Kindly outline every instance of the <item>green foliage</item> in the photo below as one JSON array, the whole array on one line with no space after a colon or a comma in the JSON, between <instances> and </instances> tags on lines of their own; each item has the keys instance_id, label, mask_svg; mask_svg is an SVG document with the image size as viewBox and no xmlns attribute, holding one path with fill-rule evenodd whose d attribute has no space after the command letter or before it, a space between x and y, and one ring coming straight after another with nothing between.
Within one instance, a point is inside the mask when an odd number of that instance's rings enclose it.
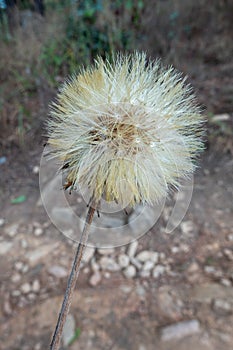
<instances>
[{"instance_id":1,"label":"green foliage","mask_svg":"<svg viewBox=\"0 0 233 350\"><path fill-rule=\"evenodd\" d=\"M71 346L79 337L81 333L81 329L79 328L78 327L75 331L75 333L71 340L70 340L68 345Z\"/></svg>"},{"instance_id":2,"label":"green foliage","mask_svg":"<svg viewBox=\"0 0 233 350\"><path fill-rule=\"evenodd\" d=\"M132 50L134 46L135 34L135 30L140 24L140 15L144 5L142 0L138 1L126 0L128 1L118 0L112 3L107 1L95 0L76 1L63 1L63 10L60 3L58 10L63 16L65 12L64 35L58 39L47 42L43 49L40 59L42 63L42 71L46 78L52 83L56 83L56 75L62 76L74 73L80 65L84 65L89 64L97 55L106 56L117 50Z\"/></svg>"}]
</instances>

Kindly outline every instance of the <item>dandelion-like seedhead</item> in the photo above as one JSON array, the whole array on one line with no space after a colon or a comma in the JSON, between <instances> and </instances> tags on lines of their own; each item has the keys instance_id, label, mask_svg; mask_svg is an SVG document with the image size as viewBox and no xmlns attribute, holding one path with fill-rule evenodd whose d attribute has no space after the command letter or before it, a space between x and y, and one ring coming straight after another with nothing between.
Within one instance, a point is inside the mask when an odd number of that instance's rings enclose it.
<instances>
[{"instance_id":1,"label":"dandelion-like seedhead","mask_svg":"<svg viewBox=\"0 0 233 350\"><path fill-rule=\"evenodd\" d=\"M159 61L148 61L144 53L135 53L130 55L117 54L112 62L98 58L93 66L82 71L63 85L51 110L51 117L48 123L49 144L53 147L53 155L59 158L62 163L61 167L66 171L67 186L80 188L87 187L96 202L103 198L108 202L115 201L124 206L128 204L146 203L151 204L166 196L170 186L178 187L180 179L192 173L195 167L194 160L201 149L203 144L201 139L203 119L190 88L185 82L185 78L172 67L165 69Z\"/></svg>"}]
</instances>

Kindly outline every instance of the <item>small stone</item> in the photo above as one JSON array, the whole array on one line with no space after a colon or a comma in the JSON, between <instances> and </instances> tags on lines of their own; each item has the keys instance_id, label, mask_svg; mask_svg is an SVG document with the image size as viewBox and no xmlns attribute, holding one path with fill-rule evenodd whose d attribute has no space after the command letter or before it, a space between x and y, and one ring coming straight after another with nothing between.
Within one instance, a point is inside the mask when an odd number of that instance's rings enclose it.
<instances>
[{"instance_id":1,"label":"small stone","mask_svg":"<svg viewBox=\"0 0 233 350\"><path fill-rule=\"evenodd\" d=\"M100 265L103 270L114 271L119 271L120 269L120 267L113 258L105 256L102 256L99 262Z\"/></svg>"},{"instance_id":2,"label":"small stone","mask_svg":"<svg viewBox=\"0 0 233 350\"><path fill-rule=\"evenodd\" d=\"M136 275L136 270L135 266L131 265L129 265L124 271L123 269L123 273L126 278L134 278Z\"/></svg>"},{"instance_id":3,"label":"small stone","mask_svg":"<svg viewBox=\"0 0 233 350\"><path fill-rule=\"evenodd\" d=\"M36 229L35 227L34 234L35 236L39 236L43 234L44 232L42 228L41 227L37 227Z\"/></svg>"},{"instance_id":4,"label":"small stone","mask_svg":"<svg viewBox=\"0 0 233 350\"><path fill-rule=\"evenodd\" d=\"M166 259L166 256L164 252L160 252L159 255L160 260L163 261Z\"/></svg>"},{"instance_id":5,"label":"small stone","mask_svg":"<svg viewBox=\"0 0 233 350\"><path fill-rule=\"evenodd\" d=\"M10 251L13 245L12 242L8 242L7 241L3 242L0 242L0 255L4 255Z\"/></svg>"},{"instance_id":6,"label":"small stone","mask_svg":"<svg viewBox=\"0 0 233 350\"><path fill-rule=\"evenodd\" d=\"M23 264L23 267L21 271L23 272L21 273L27 273L29 269L29 266L25 264L24 266Z\"/></svg>"},{"instance_id":7,"label":"small stone","mask_svg":"<svg viewBox=\"0 0 233 350\"><path fill-rule=\"evenodd\" d=\"M114 248L110 248L111 247L107 248L98 248L97 250L100 255L110 255L114 253Z\"/></svg>"},{"instance_id":8,"label":"small stone","mask_svg":"<svg viewBox=\"0 0 233 350\"><path fill-rule=\"evenodd\" d=\"M13 283L16 283L20 281L21 279L21 275L18 273L16 273L12 275L11 280Z\"/></svg>"},{"instance_id":9,"label":"small stone","mask_svg":"<svg viewBox=\"0 0 233 350\"><path fill-rule=\"evenodd\" d=\"M70 314L68 314L63 330L62 336L64 348L68 346L70 342L73 338L75 334L75 321L74 317Z\"/></svg>"},{"instance_id":10,"label":"small stone","mask_svg":"<svg viewBox=\"0 0 233 350\"><path fill-rule=\"evenodd\" d=\"M47 245L49 244L42 245L34 250L30 250L29 252L25 254L25 258L29 260L30 265L34 265L36 264L43 259L51 252L56 250L59 245L58 243L54 243L56 244Z\"/></svg>"},{"instance_id":11,"label":"small stone","mask_svg":"<svg viewBox=\"0 0 233 350\"><path fill-rule=\"evenodd\" d=\"M34 280L32 284L32 291L36 293L38 293L40 290L40 284L39 280Z\"/></svg>"},{"instance_id":12,"label":"small stone","mask_svg":"<svg viewBox=\"0 0 233 350\"><path fill-rule=\"evenodd\" d=\"M130 258L133 258L135 256L137 249L138 245L138 241L136 240L132 242L131 242L128 249L127 253Z\"/></svg>"},{"instance_id":13,"label":"small stone","mask_svg":"<svg viewBox=\"0 0 233 350\"><path fill-rule=\"evenodd\" d=\"M149 270L141 270L140 273L140 277L146 278L150 277L150 275L151 271Z\"/></svg>"},{"instance_id":14,"label":"small stone","mask_svg":"<svg viewBox=\"0 0 233 350\"><path fill-rule=\"evenodd\" d=\"M213 303L213 307L214 311L218 313L219 314L224 314L231 313L232 309L232 305L225 300L219 299L215 299Z\"/></svg>"},{"instance_id":15,"label":"small stone","mask_svg":"<svg viewBox=\"0 0 233 350\"><path fill-rule=\"evenodd\" d=\"M131 259L130 257L130 262L139 270L143 269L142 268L142 265L137 259L132 257Z\"/></svg>"},{"instance_id":16,"label":"small stone","mask_svg":"<svg viewBox=\"0 0 233 350\"><path fill-rule=\"evenodd\" d=\"M39 169L40 169L38 165L37 165L35 166L34 166L32 170L33 174L38 174L39 173Z\"/></svg>"},{"instance_id":17,"label":"small stone","mask_svg":"<svg viewBox=\"0 0 233 350\"><path fill-rule=\"evenodd\" d=\"M99 271L95 271L95 273L90 277L89 282L92 287L94 287L98 285L101 281L102 276L101 275Z\"/></svg>"},{"instance_id":18,"label":"small stone","mask_svg":"<svg viewBox=\"0 0 233 350\"><path fill-rule=\"evenodd\" d=\"M157 278L163 274L164 274L165 270L165 267L162 265L158 265L160 264L156 265L152 273L152 276L155 278Z\"/></svg>"},{"instance_id":19,"label":"small stone","mask_svg":"<svg viewBox=\"0 0 233 350\"><path fill-rule=\"evenodd\" d=\"M18 271L22 271L24 264L23 262L19 261L17 261L14 265L15 269Z\"/></svg>"},{"instance_id":20,"label":"small stone","mask_svg":"<svg viewBox=\"0 0 233 350\"><path fill-rule=\"evenodd\" d=\"M107 279L109 279L111 276L110 272L106 271L104 273L104 277Z\"/></svg>"},{"instance_id":21,"label":"small stone","mask_svg":"<svg viewBox=\"0 0 233 350\"><path fill-rule=\"evenodd\" d=\"M145 262L142 269L144 270L142 271L149 271L153 269L154 265L155 265L153 261L149 260Z\"/></svg>"},{"instance_id":22,"label":"small stone","mask_svg":"<svg viewBox=\"0 0 233 350\"><path fill-rule=\"evenodd\" d=\"M95 247L91 247L87 246L85 249L82 261L86 264L88 264L94 255L95 253Z\"/></svg>"},{"instance_id":23,"label":"small stone","mask_svg":"<svg viewBox=\"0 0 233 350\"><path fill-rule=\"evenodd\" d=\"M68 274L66 269L61 266L57 265L56 265L49 267L48 272L53 276L57 278L63 278L67 276L67 274Z\"/></svg>"},{"instance_id":24,"label":"small stone","mask_svg":"<svg viewBox=\"0 0 233 350\"><path fill-rule=\"evenodd\" d=\"M20 290L16 290L12 291L11 295L14 297L17 297L21 295L21 294Z\"/></svg>"},{"instance_id":25,"label":"small stone","mask_svg":"<svg viewBox=\"0 0 233 350\"><path fill-rule=\"evenodd\" d=\"M189 274L190 273L194 273L198 271L199 270L199 266L196 262L192 262L189 266L187 270Z\"/></svg>"},{"instance_id":26,"label":"small stone","mask_svg":"<svg viewBox=\"0 0 233 350\"><path fill-rule=\"evenodd\" d=\"M230 287L231 285L231 281L229 279L223 278L221 280L221 284L227 287Z\"/></svg>"},{"instance_id":27,"label":"small stone","mask_svg":"<svg viewBox=\"0 0 233 350\"><path fill-rule=\"evenodd\" d=\"M227 237L227 238L229 241L233 241L233 234L229 234Z\"/></svg>"},{"instance_id":28,"label":"small stone","mask_svg":"<svg viewBox=\"0 0 233 350\"><path fill-rule=\"evenodd\" d=\"M88 266L84 268L83 271L84 274L89 274L90 270L90 268Z\"/></svg>"},{"instance_id":29,"label":"small stone","mask_svg":"<svg viewBox=\"0 0 233 350\"><path fill-rule=\"evenodd\" d=\"M126 268L129 264L130 260L128 255L124 254L120 254L118 258L118 264L119 264L121 268Z\"/></svg>"},{"instance_id":30,"label":"small stone","mask_svg":"<svg viewBox=\"0 0 233 350\"><path fill-rule=\"evenodd\" d=\"M122 285L121 284L120 289L123 293L128 294L132 291L132 287L127 285Z\"/></svg>"},{"instance_id":31,"label":"small stone","mask_svg":"<svg viewBox=\"0 0 233 350\"><path fill-rule=\"evenodd\" d=\"M28 247L28 244L26 240L24 239L22 239L21 242L21 246L24 250L25 249Z\"/></svg>"},{"instance_id":32,"label":"small stone","mask_svg":"<svg viewBox=\"0 0 233 350\"><path fill-rule=\"evenodd\" d=\"M5 219L4 218L0 218L0 227L2 227L5 223Z\"/></svg>"},{"instance_id":33,"label":"small stone","mask_svg":"<svg viewBox=\"0 0 233 350\"><path fill-rule=\"evenodd\" d=\"M12 314L12 310L9 300L5 300L5 301L3 305L3 310L5 315L10 316Z\"/></svg>"},{"instance_id":34,"label":"small stone","mask_svg":"<svg viewBox=\"0 0 233 350\"><path fill-rule=\"evenodd\" d=\"M150 251L145 251L147 250L140 252L136 257L140 262L144 263L148 260L151 260L154 264L158 262L159 255L158 252Z\"/></svg>"},{"instance_id":35,"label":"small stone","mask_svg":"<svg viewBox=\"0 0 233 350\"><path fill-rule=\"evenodd\" d=\"M167 341L179 339L196 334L200 332L200 325L198 320L191 320L189 321L185 321L174 324L163 328L161 334L161 338L163 341Z\"/></svg>"},{"instance_id":36,"label":"small stone","mask_svg":"<svg viewBox=\"0 0 233 350\"><path fill-rule=\"evenodd\" d=\"M30 301L34 301L36 299L36 295L33 293L29 293L27 296L27 297Z\"/></svg>"},{"instance_id":37,"label":"small stone","mask_svg":"<svg viewBox=\"0 0 233 350\"><path fill-rule=\"evenodd\" d=\"M29 283L23 283L25 284L21 285L20 289L23 294L26 294L30 292L31 291L31 287Z\"/></svg>"},{"instance_id":38,"label":"small stone","mask_svg":"<svg viewBox=\"0 0 233 350\"><path fill-rule=\"evenodd\" d=\"M37 343L34 348L34 350L41 350L42 348L42 347L41 343Z\"/></svg>"},{"instance_id":39,"label":"small stone","mask_svg":"<svg viewBox=\"0 0 233 350\"><path fill-rule=\"evenodd\" d=\"M233 253L229 248L228 250L227 248L223 250L224 254L228 259L232 261L233 259Z\"/></svg>"},{"instance_id":40,"label":"small stone","mask_svg":"<svg viewBox=\"0 0 233 350\"><path fill-rule=\"evenodd\" d=\"M193 222L191 221L183 221L182 223L181 221L180 227L183 234L188 235L191 233L192 233L193 229Z\"/></svg>"},{"instance_id":41,"label":"small stone","mask_svg":"<svg viewBox=\"0 0 233 350\"><path fill-rule=\"evenodd\" d=\"M91 268L93 272L99 271L100 267L96 261L94 257L91 259Z\"/></svg>"},{"instance_id":42,"label":"small stone","mask_svg":"<svg viewBox=\"0 0 233 350\"><path fill-rule=\"evenodd\" d=\"M215 267L207 265L207 266L204 267L204 271L208 274L212 274L213 276L218 278L222 277L223 274L222 271L216 269Z\"/></svg>"},{"instance_id":43,"label":"small stone","mask_svg":"<svg viewBox=\"0 0 233 350\"><path fill-rule=\"evenodd\" d=\"M19 226L19 224L17 223L15 224L8 225L5 229L5 232L9 237L13 237L17 234Z\"/></svg>"},{"instance_id":44,"label":"small stone","mask_svg":"<svg viewBox=\"0 0 233 350\"><path fill-rule=\"evenodd\" d=\"M180 248L176 246L172 246L174 247L171 247L171 252L174 254L176 254L180 252Z\"/></svg>"},{"instance_id":45,"label":"small stone","mask_svg":"<svg viewBox=\"0 0 233 350\"><path fill-rule=\"evenodd\" d=\"M136 291L137 295L141 296L139 297L144 297L146 292L145 293L145 288L144 288L140 285L139 284L136 288Z\"/></svg>"}]
</instances>

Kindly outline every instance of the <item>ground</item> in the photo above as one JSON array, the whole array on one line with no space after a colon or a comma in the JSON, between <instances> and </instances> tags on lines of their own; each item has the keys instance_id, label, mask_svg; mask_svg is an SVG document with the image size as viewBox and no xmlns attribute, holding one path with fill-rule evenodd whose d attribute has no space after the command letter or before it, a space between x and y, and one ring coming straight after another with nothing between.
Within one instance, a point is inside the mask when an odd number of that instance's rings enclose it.
<instances>
[{"instance_id":1,"label":"ground","mask_svg":"<svg viewBox=\"0 0 233 350\"><path fill-rule=\"evenodd\" d=\"M129 253L128 245L104 253L96 250L81 270L70 313L76 329L80 329L80 334L68 348L73 349L184 349L192 348L196 349L229 350L233 340L232 334L233 318L233 293L232 288L233 276L232 263L233 259L232 244L233 239L232 192L232 159L230 154L219 154L210 148L203 155L195 177L195 184L191 204L182 224L171 235L164 232L169 211L171 208L168 204L158 223L144 236L140 239L135 256L140 252L147 250L157 252L159 257L154 267L159 265L165 267L160 275L143 272L143 268L137 269L135 276L126 278L123 270L116 271L111 267L102 267L101 261L102 254L117 262L120 254ZM20 169L22 175L15 184L14 196L25 194L27 199L24 203L10 205L7 199L2 207L1 216L4 220L0 244L1 276L1 348L10 350L23 349L47 349L61 303L74 250L73 244L61 234L51 223L39 200L38 174L33 173L33 166L38 165L42 147L28 155L35 161L29 168L22 165ZM95 274L94 261L99 264L100 278L91 283L91 276ZM166 328L171 325L179 328Z\"/></svg>"}]
</instances>

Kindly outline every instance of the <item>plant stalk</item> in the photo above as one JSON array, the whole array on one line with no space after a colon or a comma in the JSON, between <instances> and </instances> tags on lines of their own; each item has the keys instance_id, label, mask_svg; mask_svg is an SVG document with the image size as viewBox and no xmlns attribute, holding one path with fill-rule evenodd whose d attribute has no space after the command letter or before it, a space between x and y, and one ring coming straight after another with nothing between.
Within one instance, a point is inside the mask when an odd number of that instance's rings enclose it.
<instances>
[{"instance_id":1,"label":"plant stalk","mask_svg":"<svg viewBox=\"0 0 233 350\"><path fill-rule=\"evenodd\" d=\"M95 205L90 205L88 211L80 241L77 248L73 262L71 272L68 281L63 301L57 322L56 326L50 346L50 350L58 350L60 345L63 329L69 310L71 303L72 297L75 287L79 272L82 259L85 249L88 238L90 227L95 211Z\"/></svg>"}]
</instances>

